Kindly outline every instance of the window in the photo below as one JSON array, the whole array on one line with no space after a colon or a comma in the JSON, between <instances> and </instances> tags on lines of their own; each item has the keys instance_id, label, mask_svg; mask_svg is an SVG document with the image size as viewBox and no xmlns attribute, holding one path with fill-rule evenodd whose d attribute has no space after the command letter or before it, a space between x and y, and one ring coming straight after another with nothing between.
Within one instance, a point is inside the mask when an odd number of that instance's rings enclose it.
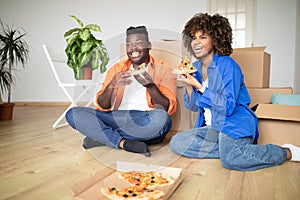
<instances>
[{"instance_id":1,"label":"window","mask_svg":"<svg viewBox=\"0 0 300 200\"><path fill-rule=\"evenodd\" d=\"M227 17L231 25L233 32L233 48L244 47L249 47L253 46L254 42L254 32L256 5L256 0L207 0L208 9L208 13L213 14L217 13L223 16Z\"/></svg>"}]
</instances>

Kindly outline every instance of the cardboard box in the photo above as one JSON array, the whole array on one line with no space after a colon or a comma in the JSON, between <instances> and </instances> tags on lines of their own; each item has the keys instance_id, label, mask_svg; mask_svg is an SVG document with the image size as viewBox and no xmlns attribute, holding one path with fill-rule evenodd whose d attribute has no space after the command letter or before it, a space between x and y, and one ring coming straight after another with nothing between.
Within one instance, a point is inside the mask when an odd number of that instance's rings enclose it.
<instances>
[{"instance_id":1,"label":"cardboard box","mask_svg":"<svg viewBox=\"0 0 300 200\"><path fill-rule=\"evenodd\" d=\"M251 98L251 102L249 107L251 108L255 105L261 103L266 104L271 103L271 100L272 94L278 93L281 94L293 94L293 89L290 87L284 87L280 88L248 88L248 91Z\"/></svg>"},{"instance_id":2,"label":"cardboard box","mask_svg":"<svg viewBox=\"0 0 300 200\"><path fill-rule=\"evenodd\" d=\"M172 125L171 130L182 131L191 129L194 125L195 123L195 119L194 121L195 116L194 113L198 114L196 113L198 112L193 112L187 109L184 104L184 98L183 100L184 92L185 88L183 87L178 86L177 89L177 109L175 113L171 116L172 120Z\"/></svg>"},{"instance_id":3,"label":"cardboard box","mask_svg":"<svg viewBox=\"0 0 300 200\"><path fill-rule=\"evenodd\" d=\"M259 104L255 112L260 122L258 123L260 135L259 137L258 144L270 144L268 143L276 144L280 146L286 143L290 143L300 147L300 106L293 106L274 104Z\"/></svg>"},{"instance_id":4,"label":"cardboard box","mask_svg":"<svg viewBox=\"0 0 300 200\"><path fill-rule=\"evenodd\" d=\"M240 66L244 74L245 79L245 83L247 87L266 88L270 87L269 86L270 74L270 57L272 56L264 51L266 47L250 47L248 48L237 48L233 49L233 54L232 52L231 56Z\"/></svg>"},{"instance_id":5,"label":"cardboard box","mask_svg":"<svg viewBox=\"0 0 300 200\"><path fill-rule=\"evenodd\" d=\"M248 88L249 93L252 101L250 107L257 105L255 112L258 118L259 137L258 144L263 144L263 145L272 143L273 144L282 145L285 143L291 143L300 146L300 106L289 106L285 105L271 104L271 100L272 94L276 93L283 94L293 94L293 89L290 87L284 87L282 88Z\"/></svg>"}]
</instances>

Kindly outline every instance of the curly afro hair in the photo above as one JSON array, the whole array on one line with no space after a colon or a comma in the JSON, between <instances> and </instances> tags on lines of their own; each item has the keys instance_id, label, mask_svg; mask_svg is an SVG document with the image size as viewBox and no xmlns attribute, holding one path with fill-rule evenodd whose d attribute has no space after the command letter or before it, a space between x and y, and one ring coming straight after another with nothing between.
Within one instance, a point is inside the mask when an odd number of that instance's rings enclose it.
<instances>
[{"instance_id":1,"label":"curly afro hair","mask_svg":"<svg viewBox=\"0 0 300 200\"><path fill-rule=\"evenodd\" d=\"M228 19L218 14L211 16L206 13L198 13L193 16L185 25L184 29L182 32L182 36L184 47L186 47L190 54L194 55L191 45L192 37L196 32L201 31L211 36L214 50L215 53L222 56L230 55L232 52L232 45L231 47L232 39L232 30Z\"/></svg>"}]
</instances>

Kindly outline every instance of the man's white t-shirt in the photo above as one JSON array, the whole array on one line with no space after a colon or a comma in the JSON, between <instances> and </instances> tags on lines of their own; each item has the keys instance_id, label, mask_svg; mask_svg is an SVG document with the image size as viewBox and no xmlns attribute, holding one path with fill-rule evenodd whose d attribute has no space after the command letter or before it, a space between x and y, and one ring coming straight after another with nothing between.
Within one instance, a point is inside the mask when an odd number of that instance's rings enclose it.
<instances>
[{"instance_id":1,"label":"man's white t-shirt","mask_svg":"<svg viewBox=\"0 0 300 200\"><path fill-rule=\"evenodd\" d=\"M153 110L148 105L146 97L146 87L142 86L133 76L129 78L133 81L132 82L130 85L126 85L123 96L122 101L118 109L119 110L143 110L141 111L149 110ZM148 66L147 64L146 70L148 73ZM131 65L130 69L133 69L133 65ZM143 76L142 73L141 76Z\"/></svg>"}]
</instances>

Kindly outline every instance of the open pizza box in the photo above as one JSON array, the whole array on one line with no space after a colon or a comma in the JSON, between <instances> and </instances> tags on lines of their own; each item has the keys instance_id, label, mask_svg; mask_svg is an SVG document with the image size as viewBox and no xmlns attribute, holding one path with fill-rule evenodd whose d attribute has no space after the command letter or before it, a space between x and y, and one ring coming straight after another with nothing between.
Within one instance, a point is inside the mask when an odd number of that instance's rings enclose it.
<instances>
[{"instance_id":1,"label":"open pizza box","mask_svg":"<svg viewBox=\"0 0 300 200\"><path fill-rule=\"evenodd\" d=\"M149 171L160 172L175 179L174 183L172 185L168 185L158 188L164 192L164 196L161 200L167 200L180 184L182 180L182 168L176 168L160 166L126 162L117 161L116 166L116 170L109 169L105 172L109 175L107 176L103 176L103 171L94 174L94 175L84 179L74 184L72 188L72 193L76 200L104 200L108 199L101 194L101 187L112 187L119 188L126 187L130 186L130 184L121 179L118 175L120 172L133 171L142 171L146 172Z\"/></svg>"}]
</instances>

